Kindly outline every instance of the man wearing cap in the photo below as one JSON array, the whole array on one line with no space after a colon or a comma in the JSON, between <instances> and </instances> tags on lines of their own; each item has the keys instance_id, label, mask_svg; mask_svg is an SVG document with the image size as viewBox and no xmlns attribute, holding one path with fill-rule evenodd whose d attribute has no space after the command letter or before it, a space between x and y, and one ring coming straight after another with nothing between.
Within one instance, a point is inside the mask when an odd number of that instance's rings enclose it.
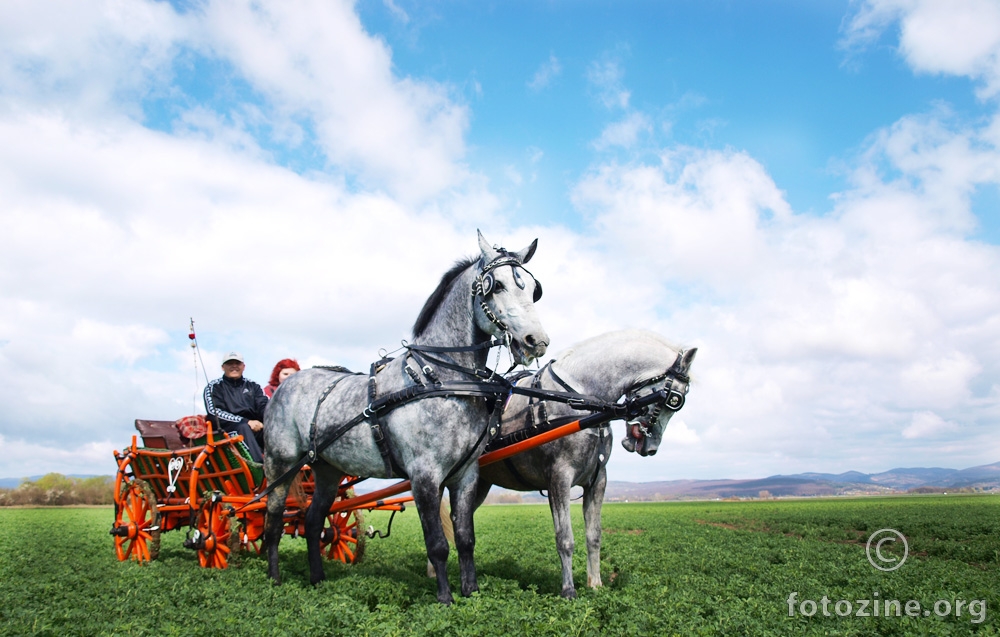
<instances>
[{"instance_id":1,"label":"man wearing cap","mask_svg":"<svg viewBox=\"0 0 1000 637\"><path fill-rule=\"evenodd\" d=\"M224 431L232 435L241 435L253 459L259 463L263 460L262 450L263 444L263 420L267 399L261 387L253 381L242 377L245 366L243 358L240 353L234 351L227 354L222 365L223 377L210 382L204 391L204 400L208 418L213 424L216 431Z\"/></svg>"}]
</instances>

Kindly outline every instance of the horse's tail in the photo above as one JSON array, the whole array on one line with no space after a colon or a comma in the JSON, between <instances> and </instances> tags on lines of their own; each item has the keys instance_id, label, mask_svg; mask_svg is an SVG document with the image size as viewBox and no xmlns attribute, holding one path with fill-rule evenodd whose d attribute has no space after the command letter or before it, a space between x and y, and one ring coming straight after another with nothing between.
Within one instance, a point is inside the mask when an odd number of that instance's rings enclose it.
<instances>
[{"instance_id":1,"label":"horse's tail","mask_svg":"<svg viewBox=\"0 0 1000 637\"><path fill-rule=\"evenodd\" d=\"M442 523L443 531L450 545L455 546L454 528L450 513L450 509L443 497L442 499L440 509L440 518Z\"/></svg>"},{"instance_id":2,"label":"horse's tail","mask_svg":"<svg viewBox=\"0 0 1000 637\"><path fill-rule=\"evenodd\" d=\"M303 474L300 470L290 483L288 495L296 501L300 503L303 503L307 501L307 496L302 485L303 478Z\"/></svg>"}]
</instances>

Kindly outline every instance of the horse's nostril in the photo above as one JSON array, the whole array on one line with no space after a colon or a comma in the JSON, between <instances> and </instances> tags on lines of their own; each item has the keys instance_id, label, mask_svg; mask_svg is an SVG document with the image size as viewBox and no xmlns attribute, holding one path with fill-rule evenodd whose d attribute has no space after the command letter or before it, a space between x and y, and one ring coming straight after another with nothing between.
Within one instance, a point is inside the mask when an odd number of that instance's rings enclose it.
<instances>
[{"instance_id":1,"label":"horse's nostril","mask_svg":"<svg viewBox=\"0 0 1000 637\"><path fill-rule=\"evenodd\" d=\"M652 456L656 455L657 451L656 449L651 449L653 450L649 450L647 454L648 456Z\"/></svg>"},{"instance_id":2,"label":"horse's nostril","mask_svg":"<svg viewBox=\"0 0 1000 637\"><path fill-rule=\"evenodd\" d=\"M525 341L528 346L534 347L536 343L536 339L534 336L529 334L525 337Z\"/></svg>"}]
</instances>

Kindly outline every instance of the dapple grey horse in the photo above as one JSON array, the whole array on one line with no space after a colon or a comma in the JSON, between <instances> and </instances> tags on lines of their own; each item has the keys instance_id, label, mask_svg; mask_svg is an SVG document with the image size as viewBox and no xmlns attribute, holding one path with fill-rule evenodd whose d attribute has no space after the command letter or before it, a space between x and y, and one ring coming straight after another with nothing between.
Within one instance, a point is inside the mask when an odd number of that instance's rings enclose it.
<instances>
[{"instance_id":1,"label":"dapple grey horse","mask_svg":"<svg viewBox=\"0 0 1000 637\"><path fill-rule=\"evenodd\" d=\"M389 458L410 480L430 562L436 566L439 602L449 604L453 599L445 568L449 548L438 517L443 487L448 486L455 520L455 537L460 563L462 595L478 590L473 554L475 541L472 517L478 474L477 459L486 440L483 434L491 415L485 399L478 397L424 397L397 407L379 417L379 424L389 443ZM425 304L413 328L413 345L460 348L488 343L491 335L504 339L517 363L526 364L545 353L549 339L537 316L533 303L541 294L541 286L523 266L532 258L538 239L517 253L491 247L479 234L480 256L457 263L443 278ZM370 404L368 375L349 374L316 367L293 375L280 386L267 407L264 424L266 476L272 483L311 449L311 423L315 422L316 441L364 412ZM325 578L318 542L327 513L337 494L342 475L388 478L385 462L368 418L321 452L319 460L310 463L315 476L315 493L305 521L311 580L314 584ZM399 355L376 375L378 396L385 396L416 384L468 380L468 376L444 365L431 363L429 372L418 356ZM282 515L289 485L281 484L268 496L265 530L269 575L280 584L277 550L282 531ZM481 369L487 364L488 348L433 354L436 358L462 367ZM412 366L407 359L418 358Z\"/></svg>"},{"instance_id":2,"label":"dapple grey horse","mask_svg":"<svg viewBox=\"0 0 1000 637\"><path fill-rule=\"evenodd\" d=\"M484 500L493 484L517 491L547 490L555 529L557 548L562 566L562 596L576 597L572 574L573 535L570 519L570 488L575 485L584 487L583 502L587 544L587 583L591 588L600 586L601 511L606 485L606 463L612 448L611 434L589 429L553 441L481 469L476 501L477 508ZM626 330L607 333L576 344L533 375L519 381L518 385L529 385L536 375L542 389L561 391L570 390L611 402L629 394L640 396L664 386L663 374L674 370L672 389L684 394L688 389L687 374L698 349L679 350L655 333L639 330ZM586 414L555 401L544 401L544 406L523 396L514 395L504 413L501 433L505 435L539 421ZM651 408L645 415L627 425L627 437L621 442L628 451L650 456L656 453L664 430L675 411Z\"/></svg>"}]
</instances>

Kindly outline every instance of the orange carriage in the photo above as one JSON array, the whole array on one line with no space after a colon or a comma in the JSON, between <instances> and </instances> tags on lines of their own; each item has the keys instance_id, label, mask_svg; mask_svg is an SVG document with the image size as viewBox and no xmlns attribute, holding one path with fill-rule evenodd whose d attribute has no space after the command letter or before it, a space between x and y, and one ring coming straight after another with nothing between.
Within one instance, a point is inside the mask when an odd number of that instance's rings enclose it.
<instances>
[{"instance_id":1,"label":"orange carriage","mask_svg":"<svg viewBox=\"0 0 1000 637\"><path fill-rule=\"evenodd\" d=\"M174 421L136 420L136 427L142 437L143 446L138 445L138 436L133 436L131 445L122 452L114 451L118 467L114 485L115 519L111 530L117 558L122 562L129 559L143 563L157 558L162 532L187 529L186 547L196 550L201 567L226 568L232 556L242 549L260 552L267 498L254 499L267 486L262 465L253 462L240 436L215 435L208 426L204 436L192 439L184 438ZM322 553L329 559L350 563L360 560L364 550L363 512L360 508L337 508L328 515L321 540ZM293 489L287 500L284 515L285 534L295 536L304 533L305 513L311 501L313 486L311 471L307 465L299 473L301 488ZM354 497L352 478L344 477L335 505ZM404 503L398 501L363 504L365 509L402 510Z\"/></svg>"}]
</instances>

